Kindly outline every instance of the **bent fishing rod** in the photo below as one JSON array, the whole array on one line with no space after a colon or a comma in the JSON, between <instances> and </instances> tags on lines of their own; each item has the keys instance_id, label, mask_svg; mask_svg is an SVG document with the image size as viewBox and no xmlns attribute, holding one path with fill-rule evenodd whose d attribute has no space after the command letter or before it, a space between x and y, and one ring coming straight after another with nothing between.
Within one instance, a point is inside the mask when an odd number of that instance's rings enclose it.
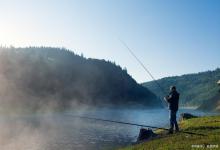
<instances>
[{"instance_id":1,"label":"bent fishing rod","mask_svg":"<svg viewBox=\"0 0 220 150\"><path fill-rule=\"evenodd\" d=\"M128 46L125 42L120 39L119 40L126 48L129 52L136 60L143 68L148 75L152 78L156 85L157 85L164 95L166 95L166 93L164 89L154 77L152 74L142 62L135 54L132 50L132 49L128 47ZM158 97L161 101L164 108L166 108L166 104L164 104L164 101L159 97Z\"/></svg>"},{"instance_id":2,"label":"bent fishing rod","mask_svg":"<svg viewBox=\"0 0 220 150\"><path fill-rule=\"evenodd\" d=\"M139 124L135 123L125 122L113 120L97 118L89 117L85 116L81 116L69 114L65 114L65 115L73 118L86 119L90 120L106 122L122 124L127 125L142 127L150 128L155 129L168 130L170 129L160 127L144 125L145 124ZM140 60L134 53L127 45L126 43L121 40L120 40L121 42L127 49L138 62L150 76L156 84L160 89L164 95L166 94L165 90L162 87L154 77L151 73ZM179 132L187 134L202 136L208 136L204 134L190 132L186 131L179 131ZM159 98L162 102L163 106L166 107L164 104L164 101Z\"/></svg>"},{"instance_id":3,"label":"bent fishing rod","mask_svg":"<svg viewBox=\"0 0 220 150\"><path fill-rule=\"evenodd\" d=\"M142 127L150 128L155 129L168 130L169 132L169 129L160 127L153 126L149 126L147 125L134 123L119 121L106 119L96 118L84 116L81 116L69 114L64 114L67 116L74 118L84 119L98 121L106 122L115 123L127 125ZM188 134L202 136L208 136L204 134L190 132L184 131L180 131L178 132Z\"/></svg>"}]
</instances>

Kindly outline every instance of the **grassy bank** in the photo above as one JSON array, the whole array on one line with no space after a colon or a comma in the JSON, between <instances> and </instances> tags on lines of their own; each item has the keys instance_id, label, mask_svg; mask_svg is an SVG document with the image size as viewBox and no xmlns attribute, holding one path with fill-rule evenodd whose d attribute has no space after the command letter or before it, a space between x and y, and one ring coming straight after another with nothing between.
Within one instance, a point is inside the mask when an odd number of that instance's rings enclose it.
<instances>
[{"instance_id":1,"label":"grassy bank","mask_svg":"<svg viewBox=\"0 0 220 150\"><path fill-rule=\"evenodd\" d=\"M218 116L202 117L185 120L180 122L181 130L183 131L187 131L197 133L201 133L206 135L208 136L203 136L191 135L183 133L178 133L170 135L163 135L163 132L157 131L160 135L160 137L151 140L143 143L126 147L127 148L123 148L120 150L178 150L176 149L186 150L195 149L193 150L205 149L209 149L215 150L220 149L220 115Z\"/></svg>"}]
</instances>

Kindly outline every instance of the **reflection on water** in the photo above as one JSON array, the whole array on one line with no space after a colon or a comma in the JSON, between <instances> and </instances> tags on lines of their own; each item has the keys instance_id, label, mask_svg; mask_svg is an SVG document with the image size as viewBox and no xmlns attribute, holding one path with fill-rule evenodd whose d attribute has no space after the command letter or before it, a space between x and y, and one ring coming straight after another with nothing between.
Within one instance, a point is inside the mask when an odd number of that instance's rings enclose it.
<instances>
[{"instance_id":1,"label":"reflection on water","mask_svg":"<svg viewBox=\"0 0 220 150\"><path fill-rule=\"evenodd\" d=\"M134 109L131 110L127 109L108 109L104 109L88 110L82 112L76 111L67 112L63 113L58 113L43 115L39 115L8 117L1 117L0 122L0 127L5 130L0 131L0 149L13 149L44 150L57 150L64 149L62 150L83 149L113 149L118 147L123 146L135 141L138 135L140 127L133 126L107 122L95 121L70 117L67 114L79 115L113 120L122 121L140 124L145 124L151 126L166 127L168 124L168 110L162 109L147 110L141 109L142 110ZM178 113L187 112L191 113L195 115L209 115L209 114L195 110L189 109L181 109Z\"/></svg>"}]
</instances>

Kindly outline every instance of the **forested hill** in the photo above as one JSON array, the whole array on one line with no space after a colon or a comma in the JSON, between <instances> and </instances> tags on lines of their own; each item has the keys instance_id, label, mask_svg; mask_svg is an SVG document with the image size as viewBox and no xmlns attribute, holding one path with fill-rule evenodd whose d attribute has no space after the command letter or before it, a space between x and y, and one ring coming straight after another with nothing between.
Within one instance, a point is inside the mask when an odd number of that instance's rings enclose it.
<instances>
[{"instance_id":1,"label":"forested hill","mask_svg":"<svg viewBox=\"0 0 220 150\"><path fill-rule=\"evenodd\" d=\"M73 52L66 49L42 47L16 48L10 47L12 48L0 48L0 98L1 106L15 106L19 108L19 106L27 106L33 110L43 107L47 104L53 107L57 107L59 109L67 108L72 105L84 104L91 105L118 105L123 106L140 105L152 107L161 106L160 102L153 93L141 85L137 84L135 80L127 73L127 71L114 63L108 61L88 58L74 54Z\"/></svg>"},{"instance_id":2,"label":"forested hill","mask_svg":"<svg viewBox=\"0 0 220 150\"><path fill-rule=\"evenodd\" d=\"M220 69L218 68L217 70L211 71L202 72L193 74L189 74L180 76L169 77L163 78L159 80L158 81L164 89L168 92L171 85L176 85L178 90L181 94L181 98L180 103L185 106L199 106L204 103L209 103L209 105L214 105L217 103L214 103L215 98L218 94L219 86L218 88L217 82L220 78ZM148 88L153 92L154 92L160 96L164 96L158 87L154 82L147 82L142 84Z\"/></svg>"}]
</instances>

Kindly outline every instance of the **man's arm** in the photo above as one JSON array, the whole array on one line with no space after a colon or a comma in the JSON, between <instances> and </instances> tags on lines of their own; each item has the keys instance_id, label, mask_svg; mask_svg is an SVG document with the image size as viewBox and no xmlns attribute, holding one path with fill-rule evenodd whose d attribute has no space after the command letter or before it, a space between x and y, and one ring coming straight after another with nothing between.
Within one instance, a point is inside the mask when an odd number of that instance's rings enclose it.
<instances>
[{"instance_id":1,"label":"man's arm","mask_svg":"<svg viewBox=\"0 0 220 150\"><path fill-rule=\"evenodd\" d=\"M170 103L172 98L172 95L167 95L169 96L164 97L164 99L166 102Z\"/></svg>"}]
</instances>

